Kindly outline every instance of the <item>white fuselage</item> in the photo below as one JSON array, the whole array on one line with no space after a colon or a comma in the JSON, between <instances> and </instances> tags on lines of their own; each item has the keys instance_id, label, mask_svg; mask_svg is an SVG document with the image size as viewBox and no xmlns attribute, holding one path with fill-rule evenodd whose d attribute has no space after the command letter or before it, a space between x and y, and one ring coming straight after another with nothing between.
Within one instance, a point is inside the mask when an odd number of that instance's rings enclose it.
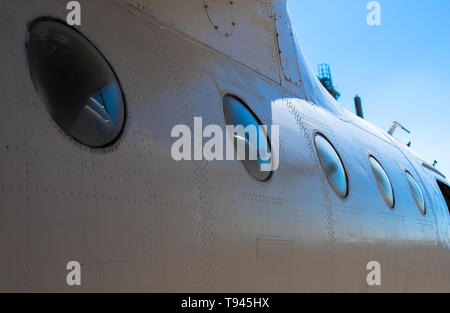
<instances>
[{"instance_id":1,"label":"white fuselage","mask_svg":"<svg viewBox=\"0 0 450 313\"><path fill-rule=\"evenodd\" d=\"M43 15L66 20L66 0L0 0L0 105L0 291L41 291L260 292L286 292L333 291L356 292L450 291L450 223L449 212L436 181L445 179L422 165L423 161L389 135L341 108L320 84L308 67L294 39L284 0L236 0L228 7L229 0L82 0L82 25L76 28L97 47L110 63L121 83L127 107L127 118L122 135L113 146L92 150L70 138L52 120L34 87L29 72L25 46L28 24ZM225 125L222 99L227 94L233 94L244 100L265 125L280 125L279 167L267 182L260 182L249 175L240 161L175 161L171 156L171 129L178 124L193 126L194 117L202 117L205 124ZM339 153L348 175L349 193L345 199L338 198L328 183L318 159L313 139L316 131L326 136ZM395 209L386 207L367 159L374 155L389 175L395 194ZM418 210L405 176L405 169L416 177L424 194L427 210L426 216ZM66 264L71 261L79 261L82 273L81 286L68 287ZM369 286L366 279L370 260L381 264L381 286Z\"/></svg>"}]
</instances>

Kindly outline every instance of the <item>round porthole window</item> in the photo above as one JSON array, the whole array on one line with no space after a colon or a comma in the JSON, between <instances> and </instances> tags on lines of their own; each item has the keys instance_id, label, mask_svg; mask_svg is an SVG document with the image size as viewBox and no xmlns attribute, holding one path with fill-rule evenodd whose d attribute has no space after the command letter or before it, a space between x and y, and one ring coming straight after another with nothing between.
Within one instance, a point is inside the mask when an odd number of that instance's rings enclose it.
<instances>
[{"instance_id":1,"label":"round porthole window","mask_svg":"<svg viewBox=\"0 0 450 313\"><path fill-rule=\"evenodd\" d=\"M385 202L390 208L394 208L395 202L393 189L389 178L387 174L381 165L374 157L370 156L369 161L377 184L380 191Z\"/></svg>"},{"instance_id":2,"label":"round porthole window","mask_svg":"<svg viewBox=\"0 0 450 313\"><path fill-rule=\"evenodd\" d=\"M338 154L334 148L328 140L324 136L320 134L315 134L315 143L317 154L328 181L331 186L335 192L339 197L343 198L347 197L348 193L348 181L344 166Z\"/></svg>"},{"instance_id":3,"label":"round porthole window","mask_svg":"<svg viewBox=\"0 0 450 313\"><path fill-rule=\"evenodd\" d=\"M103 147L113 143L121 132L125 119L125 105L119 82L109 64L98 50L80 33L62 22L48 19L40 19L30 24L27 46L28 61L32 80L49 113L58 125L69 135L81 143L94 148Z\"/></svg>"},{"instance_id":4,"label":"round porthole window","mask_svg":"<svg viewBox=\"0 0 450 313\"><path fill-rule=\"evenodd\" d=\"M227 126L233 126L234 130L231 135L233 139L237 158L242 161L248 172L255 178L260 181L265 181L269 179L272 172L264 170L262 165L266 165L270 162L271 152L266 130L263 128L261 123L254 113L239 99L230 95L226 95L223 101L225 119Z\"/></svg>"},{"instance_id":5,"label":"round porthole window","mask_svg":"<svg viewBox=\"0 0 450 313\"><path fill-rule=\"evenodd\" d=\"M426 207L424 197L422 192L418 184L412 175L407 171L406 174L407 179L411 190L415 201L419 209L424 216L426 213Z\"/></svg>"}]
</instances>

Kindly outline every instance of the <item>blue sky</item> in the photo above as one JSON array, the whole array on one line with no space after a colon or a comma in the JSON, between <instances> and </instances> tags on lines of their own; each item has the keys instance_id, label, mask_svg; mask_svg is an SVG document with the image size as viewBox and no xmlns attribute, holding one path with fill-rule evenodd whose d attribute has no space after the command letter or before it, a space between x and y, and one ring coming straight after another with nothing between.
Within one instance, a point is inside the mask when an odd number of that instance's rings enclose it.
<instances>
[{"instance_id":1,"label":"blue sky","mask_svg":"<svg viewBox=\"0 0 450 313\"><path fill-rule=\"evenodd\" d=\"M412 146L426 161L438 160L437 168L445 174L450 176L450 103L449 99L450 85L450 0L381 0L381 26L369 26L366 21L369 11L365 9L370 0L288 0L288 7L294 29L301 47L312 68L317 71L317 64L328 63L331 68L334 83L341 94L340 104L354 112L353 97L357 94L362 98L365 117L368 121L386 130L392 125L392 121L397 120L412 131L411 135L397 131L396 138L405 143L412 141Z\"/></svg>"}]
</instances>

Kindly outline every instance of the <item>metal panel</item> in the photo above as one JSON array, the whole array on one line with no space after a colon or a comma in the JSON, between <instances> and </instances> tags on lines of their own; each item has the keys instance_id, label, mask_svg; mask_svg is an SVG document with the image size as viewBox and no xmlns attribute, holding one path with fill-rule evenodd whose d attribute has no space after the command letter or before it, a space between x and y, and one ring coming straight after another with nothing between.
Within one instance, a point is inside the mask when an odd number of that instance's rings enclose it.
<instances>
[{"instance_id":1,"label":"metal panel","mask_svg":"<svg viewBox=\"0 0 450 313\"><path fill-rule=\"evenodd\" d=\"M287 10L286 9L286 4L285 0L279 0L275 16L277 36L277 40L279 49L279 56L280 54L282 72L284 75L285 80L299 87L302 82L298 64L297 53L294 39L293 32Z\"/></svg>"},{"instance_id":2,"label":"metal panel","mask_svg":"<svg viewBox=\"0 0 450 313\"><path fill-rule=\"evenodd\" d=\"M238 26L230 37L225 37L213 28L201 1L142 1L137 9L120 0L82 1L84 23L79 29L108 59L120 79L127 103L128 119L122 136L111 148L90 149L73 141L50 118L36 92L30 78L23 44L28 23L41 14L64 19L67 13L64 2L50 0L18 0L5 2L0 15L0 36L5 41L0 47L0 67L5 75L0 88L0 251L0 291L203 291L232 292L358 291L449 290L449 218L433 176L428 176L416 159L366 122L345 122L328 109L336 104L325 99L319 107L295 96L289 88L253 71L259 61L270 74L271 64L266 50L256 43L269 39L270 19L255 16L243 38ZM241 96L264 124L280 125L280 168L266 184L254 180L239 162L175 162L170 155L170 131L177 123L192 126L193 116L203 116L206 122L224 125L222 98L227 92ZM326 180L314 149L313 134L318 130L325 134L340 153L349 175L349 196L344 201L335 195ZM394 210L388 209L378 191L368 160L368 152L376 155L391 178L397 201ZM403 173L405 168L416 170L417 177L421 177L431 214L422 216L416 207ZM374 289L365 284L365 264L372 260L380 261L387 280ZM69 260L81 261L83 285L77 289L67 286L65 266ZM235 12L239 17L255 15L255 2L239 1L242 9ZM259 2L267 17L272 2Z\"/></svg>"},{"instance_id":3,"label":"metal panel","mask_svg":"<svg viewBox=\"0 0 450 313\"><path fill-rule=\"evenodd\" d=\"M279 82L278 53L274 30L273 21L270 16L270 3L263 1L236 0L231 2L226 0L188 0L178 1L156 0L123 0L150 17L166 24L170 27L179 32L203 43L229 56L235 60L243 64L275 81Z\"/></svg>"}]
</instances>

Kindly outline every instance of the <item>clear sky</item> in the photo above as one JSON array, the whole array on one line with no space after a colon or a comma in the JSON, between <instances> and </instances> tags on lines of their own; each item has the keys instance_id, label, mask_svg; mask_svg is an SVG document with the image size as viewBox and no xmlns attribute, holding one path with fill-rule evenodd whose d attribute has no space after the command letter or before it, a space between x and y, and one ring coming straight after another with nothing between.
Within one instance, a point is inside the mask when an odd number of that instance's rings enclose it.
<instances>
[{"instance_id":1,"label":"clear sky","mask_svg":"<svg viewBox=\"0 0 450 313\"><path fill-rule=\"evenodd\" d=\"M404 143L412 141L412 147L428 162L438 161L437 169L441 170L448 178L450 170L450 0L380 0L381 8L381 26L368 26L367 20L369 0L288 0L288 7L294 29L307 60L317 75L317 64L328 63L331 67L334 84L341 95L339 103L354 113L353 97L357 94L362 98L364 112L366 120L387 131L395 119L411 130L411 136L398 130L395 136Z\"/></svg>"}]
</instances>

